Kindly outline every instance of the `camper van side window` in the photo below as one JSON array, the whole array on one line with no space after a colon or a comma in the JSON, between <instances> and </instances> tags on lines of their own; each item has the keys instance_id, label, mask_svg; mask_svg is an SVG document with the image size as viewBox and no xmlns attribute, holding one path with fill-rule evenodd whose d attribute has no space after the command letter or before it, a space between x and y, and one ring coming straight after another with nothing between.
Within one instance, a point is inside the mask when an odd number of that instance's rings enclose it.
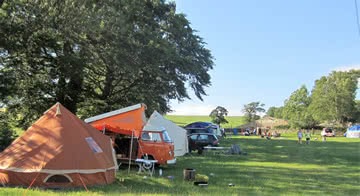
<instances>
[{"instance_id":1,"label":"camper van side window","mask_svg":"<svg viewBox=\"0 0 360 196\"><path fill-rule=\"evenodd\" d=\"M142 140L145 141L161 142L162 141L161 138L160 133L154 133L148 132L144 132L142 135Z\"/></svg>"},{"instance_id":2,"label":"camper van side window","mask_svg":"<svg viewBox=\"0 0 360 196\"><path fill-rule=\"evenodd\" d=\"M145 132L142 134L142 140L147 141L149 141L151 139L149 133Z\"/></svg>"},{"instance_id":3,"label":"camper van side window","mask_svg":"<svg viewBox=\"0 0 360 196\"><path fill-rule=\"evenodd\" d=\"M157 142L161 142L162 141L161 138L160 133L150 133L152 136L152 141Z\"/></svg>"}]
</instances>

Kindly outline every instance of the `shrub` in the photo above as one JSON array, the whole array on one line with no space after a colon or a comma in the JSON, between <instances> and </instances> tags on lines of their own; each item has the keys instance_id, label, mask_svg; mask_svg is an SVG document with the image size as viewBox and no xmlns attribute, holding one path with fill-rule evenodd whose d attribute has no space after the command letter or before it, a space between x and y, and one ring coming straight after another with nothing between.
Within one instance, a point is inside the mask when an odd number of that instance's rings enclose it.
<instances>
[{"instance_id":1,"label":"shrub","mask_svg":"<svg viewBox=\"0 0 360 196\"><path fill-rule=\"evenodd\" d=\"M208 176L200 174L196 174L195 177L195 181L200 182L208 182L209 179Z\"/></svg>"}]
</instances>

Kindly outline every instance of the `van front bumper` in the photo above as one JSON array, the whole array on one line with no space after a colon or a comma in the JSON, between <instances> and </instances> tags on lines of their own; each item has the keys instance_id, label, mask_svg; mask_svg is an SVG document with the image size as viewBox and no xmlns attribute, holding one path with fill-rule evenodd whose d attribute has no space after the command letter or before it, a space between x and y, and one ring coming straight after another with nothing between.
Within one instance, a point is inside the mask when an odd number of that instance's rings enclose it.
<instances>
[{"instance_id":1,"label":"van front bumper","mask_svg":"<svg viewBox=\"0 0 360 196\"><path fill-rule=\"evenodd\" d=\"M168 159L167 164L176 164L176 158L172 159L174 160L169 160Z\"/></svg>"}]
</instances>

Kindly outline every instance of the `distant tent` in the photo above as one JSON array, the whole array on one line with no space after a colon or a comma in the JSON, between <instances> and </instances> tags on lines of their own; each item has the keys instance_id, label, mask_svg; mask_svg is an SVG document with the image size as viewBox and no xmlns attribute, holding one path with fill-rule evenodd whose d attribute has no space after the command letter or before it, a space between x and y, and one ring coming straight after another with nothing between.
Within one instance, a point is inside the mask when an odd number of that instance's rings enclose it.
<instances>
[{"instance_id":1,"label":"distant tent","mask_svg":"<svg viewBox=\"0 0 360 196\"><path fill-rule=\"evenodd\" d=\"M360 125L355 125L355 126L348 128L346 135L347 138L360 138Z\"/></svg>"},{"instance_id":2,"label":"distant tent","mask_svg":"<svg viewBox=\"0 0 360 196\"><path fill-rule=\"evenodd\" d=\"M58 103L45 112L43 116L37 121L26 131L24 135L16 139L10 146L0 153L0 184L7 185L14 185L27 186L31 185L41 187L73 187L93 185L101 185L108 184L114 181L117 165L110 138L84 122L74 115L64 107Z\"/></svg>"},{"instance_id":3,"label":"distant tent","mask_svg":"<svg viewBox=\"0 0 360 196\"><path fill-rule=\"evenodd\" d=\"M162 130L166 130L168 133L170 137L174 142L174 150L175 156L182 156L187 153L188 153L188 144L187 131L184 129L178 126L169 120L164 118L163 116L156 111L154 111L143 130L149 129L150 130L158 130L156 129Z\"/></svg>"},{"instance_id":4,"label":"distant tent","mask_svg":"<svg viewBox=\"0 0 360 196\"><path fill-rule=\"evenodd\" d=\"M250 122L246 124L238 126L237 128L242 129L252 129L256 128L267 129L273 129L277 127L278 126L287 126L288 124L289 123L285 120L272 117L268 116L264 116L264 117L258 120Z\"/></svg>"}]
</instances>

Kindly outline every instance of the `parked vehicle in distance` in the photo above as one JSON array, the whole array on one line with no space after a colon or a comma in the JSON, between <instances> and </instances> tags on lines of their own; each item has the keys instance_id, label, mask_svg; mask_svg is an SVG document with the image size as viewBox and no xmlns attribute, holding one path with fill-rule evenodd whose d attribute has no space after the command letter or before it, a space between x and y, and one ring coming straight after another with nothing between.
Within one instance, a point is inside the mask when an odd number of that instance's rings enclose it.
<instances>
[{"instance_id":1,"label":"parked vehicle in distance","mask_svg":"<svg viewBox=\"0 0 360 196\"><path fill-rule=\"evenodd\" d=\"M197 150L199 154L202 154L203 150L205 146L217 146L219 143L219 141L216 135L208 133L197 133L189 135L188 134L189 147L189 151L190 153L195 150Z\"/></svg>"},{"instance_id":2,"label":"parked vehicle in distance","mask_svg":"<svg viewBox=\"0 0 360 196\"><path fill-rule=\"evenodd\" d=\"M195 122L189 124L184 127L187 131L188 136L189 135L195 133L209 133L214 134L219 137L220 137L223 135L219 126L210 122Z\"/></svg>"},{"instance_id":3,"label":"parked vehicle in distance","mask_svg":"<svg viewBox=\"0 0 360 196\"><path fill-rule=\"evenodd\" d=\"M332 128L323 128L323 131L321 133L322 136L331 137L335 137L336 136L335 131L332 130Z\"/></svg>"},{"instance_id":4,"label":"parked vehicle in distance","mask_svg":"<svg viewBox=\"0 0 360 196\"><path fill-rule=\"evenodd\" d=\"M203 133L214 134L214 132L212 128L210 127L206 127L208 128L189 128L185 129L187 130L187 135L189 135L199 133Z\"/></svg>"}]
</instances>

